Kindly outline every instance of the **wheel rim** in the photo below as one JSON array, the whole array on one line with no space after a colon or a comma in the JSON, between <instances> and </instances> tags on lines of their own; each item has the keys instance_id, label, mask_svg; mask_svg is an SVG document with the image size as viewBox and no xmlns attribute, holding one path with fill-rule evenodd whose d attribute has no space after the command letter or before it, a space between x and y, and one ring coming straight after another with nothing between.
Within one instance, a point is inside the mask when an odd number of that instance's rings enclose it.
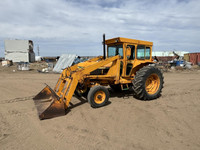
<instances>
[{"instance_id":1,"label":"wheel rim","mask_svg":"<svg viewBox=\"0 0 200 150\"><path fill-rule=\"evenodd\" d=\"M148 94L152 94L151 95L156 93L158 91L160 84L160 79L158 75L156 74L151 74L147 79L145 84L145 88Z\"/></svg>"},{"instance_id":2,"label":"wheel rim","mask_svg":"<svg viewBox=\"0 0 200 150\"><path fill-rule=\"evenodd\" d=\"M94 99L95 103L100 104L104 102L106 97L106 96L105 92L101 91L97 91L94 95Z\"/></svg>"}]
</instances>

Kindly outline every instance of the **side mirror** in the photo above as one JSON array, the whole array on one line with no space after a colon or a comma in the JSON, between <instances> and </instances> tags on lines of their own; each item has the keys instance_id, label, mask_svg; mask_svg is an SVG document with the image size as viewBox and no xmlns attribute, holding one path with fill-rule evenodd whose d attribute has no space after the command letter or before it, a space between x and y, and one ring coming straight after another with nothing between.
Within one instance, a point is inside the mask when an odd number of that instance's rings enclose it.
<instances>
[{"instance_id":1,"label":"side mirror","mask_svg":"<svg viewBox=\"0 0 200 150\"><path fill-rule=\"evenodd\" d=\"M130 58L131 54L131 48L128 46L126 49L126 55L128 59Z\"/></svg>"}]
</instances>

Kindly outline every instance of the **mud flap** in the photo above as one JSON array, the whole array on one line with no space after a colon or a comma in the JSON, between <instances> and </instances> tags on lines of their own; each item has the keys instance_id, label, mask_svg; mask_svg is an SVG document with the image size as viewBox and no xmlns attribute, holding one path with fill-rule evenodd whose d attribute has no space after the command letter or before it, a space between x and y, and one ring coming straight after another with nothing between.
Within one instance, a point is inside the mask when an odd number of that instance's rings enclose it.
<instances>
[{"instance_id":1,"label":"mud flap","mask_svg":"<svg viewBox=\"0 0 200 150\"><path fill-rule=\"evenodd\" d=\"M65 110L64 103L63 101L59 101L60 98L59 97L47 84L46 87L39 93L33 98L35 105L37 109L39 118L40 120L47 119L51 118L65 115Z\"/></svg>"}]
</instances>

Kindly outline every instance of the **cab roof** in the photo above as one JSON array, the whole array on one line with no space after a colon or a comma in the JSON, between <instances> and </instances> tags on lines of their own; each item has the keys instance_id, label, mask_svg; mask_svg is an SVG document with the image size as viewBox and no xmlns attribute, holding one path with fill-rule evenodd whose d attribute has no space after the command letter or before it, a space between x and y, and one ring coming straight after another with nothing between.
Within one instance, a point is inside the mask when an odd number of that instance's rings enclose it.
<instances>
[{"instance_id":1,"label":"cab roof","mask_svg":"<svg viewBox=\"0 0 200 150\"><path fill-rule=\"evenodd\" d=\"M126 38L121 37L118 37L114 38L105 40L105 44L110 45L108 44L122 43L129 43L136 44L147 45L152 46L153 44L153 42L139 40Z\"/></svg>"}]
</instances>

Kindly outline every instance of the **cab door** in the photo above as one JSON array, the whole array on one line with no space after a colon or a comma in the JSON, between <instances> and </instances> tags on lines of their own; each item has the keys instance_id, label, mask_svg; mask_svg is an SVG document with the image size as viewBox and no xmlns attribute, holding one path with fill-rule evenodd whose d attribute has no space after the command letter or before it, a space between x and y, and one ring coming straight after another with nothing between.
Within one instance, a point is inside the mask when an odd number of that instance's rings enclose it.
<instances>
[{"instance_id":1,"label":"cab door","mask_svg":"<svg viewBox=\"0 0 200 150\"><path fill-rule=\"evenodd\" d=\"M127 44L126 47L126 49L129 48L131 49L131 53L130 56L124 55L126 56L125 60L126 58L125 63L126 61L125 70L125 77L130 77L131 75L131 73L133 66L135 58L135 47L137 47L133 44ZM126 51L127 53L127 50Z\"/></svg>"}]
</instances>

